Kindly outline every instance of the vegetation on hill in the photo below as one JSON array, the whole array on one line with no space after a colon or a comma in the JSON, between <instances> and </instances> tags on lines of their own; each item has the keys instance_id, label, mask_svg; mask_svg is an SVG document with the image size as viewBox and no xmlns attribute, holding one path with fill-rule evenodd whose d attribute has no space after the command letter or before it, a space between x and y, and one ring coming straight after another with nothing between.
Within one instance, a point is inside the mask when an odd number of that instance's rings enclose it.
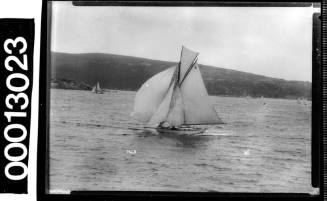
<instances>
[{"instance_id":1,"label":"vegetation on hill","mask_svg":"<svg viewBox=\"0 0 327 201\"><path fill-rule=\"evenodd\" d=\"M61 88L80 89L91 90L89 89L99 81L102 88L125 90L138 90L143 83L153 75L170 67L177 64L174 62L161 61L120 55L95 53L79 54L58 53L53 52L51 55L51 73L52 83L52 87ZM311 99L311 83L300 81L289 81L248 73L222 68L203 65L200 64L200 68L207 90L210 95L236 96L268 97L273 98L304 98Z\"/></svg>"},{"instance_id":2,"label":"vegetation on hill","mask_svg":"<svg viewBox=\"0 0 327 201\"><path fill-rule=\"evenodd\" d=\"M63 78L52 78L51 81L51 88L69 89L80 90L91 90L92 88L91 86L83 82L76 82L76 81Z\"/></svg>"}]
</instances>

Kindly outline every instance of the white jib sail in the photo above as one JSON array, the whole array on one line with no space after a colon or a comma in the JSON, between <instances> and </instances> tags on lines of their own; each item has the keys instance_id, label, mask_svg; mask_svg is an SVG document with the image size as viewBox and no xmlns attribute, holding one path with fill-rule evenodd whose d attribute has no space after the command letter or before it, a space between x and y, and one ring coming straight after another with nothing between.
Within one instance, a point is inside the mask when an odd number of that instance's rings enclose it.
<instances>
[{"instance_id":1,"label":"white jib sail","mask_svg":"<svg viewBox=\"0 0 327 201\"><path fill-rule=\"evenodd\" d=\"M100 85L98 81L97 83L96 92L99 93L103 93L103 91L100 87Z\"/></svg>"},{"instance_id":2,"label":"white jib sail","mask_svg":"<svg viewBox=\"0 0 327 201\"><path fill-rule=\"evenodd\" d=\"M161 103L157 109L153 114L151 118L147 123L148 126L158 126L159 123L164 122L167 118L169 111L172 98L174 90L173 87L173 85L171 85L168 91L162 100Z\"/></svg>"},{"instance_id":3,"label":"white jib sail","mask_svg":"<svg viewBox=\"0 0 327 201\"><path fill-rule=\"evenodd\" d=\"M176 87L173 91L172 97L171 98L171 102L169 107L169 111L167 115L167 117L165 121L166 125L170 127L180 127L183 123L184 125L184 113L183 102L180 88L178 87L180 86L176 86Z\"/></svg>"},{"instance_id":4,"label":"white jib sail","mask_svg":"<svg viewBox=\"0 0 327 201\"><path fill-rule=\"evenodd\" d=\"M168 88L172 78L174 72L176 67L172 67L165 70L155 75L145 82L137 92L136 94L133 112L132 113L133 118L147 124L154 115L155 118L154 114L158 109L163 100L168 93ZM160 123L160 122L151 121L153 124Z\"/></svg>"}]
</instances>

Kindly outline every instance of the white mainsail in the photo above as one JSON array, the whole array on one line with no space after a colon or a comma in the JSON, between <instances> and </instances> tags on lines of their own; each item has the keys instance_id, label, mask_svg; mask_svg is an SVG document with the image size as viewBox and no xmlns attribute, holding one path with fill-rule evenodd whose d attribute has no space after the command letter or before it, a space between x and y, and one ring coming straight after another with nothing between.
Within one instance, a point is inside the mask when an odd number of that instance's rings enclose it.
<instances>
[{"instance_id":1,"label":"white mainsail","mask_svg":"<svg viewBox=\"0 0 327 201\"><path fill-rule=\"evenodd\" d=\"M97 82L97 92L101 91L100 84L99 86L99 82Z\"/></svg>"},{"instance_id":2,"label":"white mainsail","mask_svg":"<svg viewBox=\"0 0 327 201\"><path fill-rule=\"evenodd\" d=\"M214 107L210 101L206 88L199 69L198 64L195 65L187 76L187 77L183 82L181 86L182 95L183 99L183 103L185 114L185 124L218 124L223 123L221 119L218 116Z\"/></svg>"},{"instance_id":3,"label":"white mainsail","mask_svg":"<svg viewBox=\"0 0 327 201\"><path fill-rule=\"evenodd\" d=\"M92 92L97 93L101 93L99 94L103 93L103 91L100 87L100 85L98 81L97 84L92 88Z\"/></svg>"},{"instance_id":4,"label":"white mainsail","mask_svg":"<svg viewBox=\"0 0 327 201\"><path fill-rule=\"evenodd\" d=\"M216 124L223 123L217 114L209 99L197 62L198 53L192 51L184 47L183 46L181 54L181 59L179 64L155 75L145 82L139 90L136 95L133 114L134 118L146 123L150 126L156 126L160 123L169 127L178 127L184 124Z\"/></svg>"}]
</instances>

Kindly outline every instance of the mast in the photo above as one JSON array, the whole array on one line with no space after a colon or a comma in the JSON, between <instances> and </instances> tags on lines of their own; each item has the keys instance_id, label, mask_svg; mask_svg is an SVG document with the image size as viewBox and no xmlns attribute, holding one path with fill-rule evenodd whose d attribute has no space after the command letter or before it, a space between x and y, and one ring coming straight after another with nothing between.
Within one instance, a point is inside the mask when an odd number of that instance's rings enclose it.
<instances>
[{"instance_id":1,"label":"mast","mask_svg":"<svg viewBox=\"0 0 327 201\"><path fill-rule=\"evenodd\" d=\"M172 78L171 84L170 84L173 89L172 96L170 101L168 113L166 119L162 124L162 126L175 127L180 127L185 122L184 115L185 117L184 111L182 98L180 86L180 82L181 68L180 70L181 64L181 60L175 70L174 74Z\"/></svg>"}]
</instances>

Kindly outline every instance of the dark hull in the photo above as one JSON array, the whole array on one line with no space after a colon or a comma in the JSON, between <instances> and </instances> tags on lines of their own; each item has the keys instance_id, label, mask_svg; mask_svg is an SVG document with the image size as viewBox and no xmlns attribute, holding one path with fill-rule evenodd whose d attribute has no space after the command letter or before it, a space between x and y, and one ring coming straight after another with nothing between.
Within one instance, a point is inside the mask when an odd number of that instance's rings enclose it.
<instances>
[{"instance_id":1,"label":"dark hull","mask_svg":"<svg viewBox=\"0 0 327 201\"><path fill-rule=\"evenodd\" d=\"M168 128L156 128L156 130L160 133L166 133L180 135L189 135L202 134L207 129L203 128L199 128L187 127L183 127L174 129Z\"/></svg>"}]
</instances>

